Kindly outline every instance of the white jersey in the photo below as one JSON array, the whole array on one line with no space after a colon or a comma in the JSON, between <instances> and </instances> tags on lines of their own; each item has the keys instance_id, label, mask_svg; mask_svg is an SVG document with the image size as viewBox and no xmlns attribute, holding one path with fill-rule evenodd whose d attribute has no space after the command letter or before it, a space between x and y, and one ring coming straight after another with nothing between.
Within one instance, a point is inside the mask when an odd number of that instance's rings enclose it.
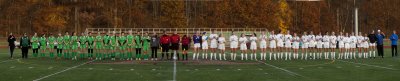
<instances>
[{"instance_id":1,"label":"white jersey","mask_svg":"<svg viewBox=\"0 0 400 81\"><path fill-rule=\"evenodd\" d=\"M351 47L349 48L356 48L357 38L356 36L350 36L351 43L350 44Z\"/></svg>"},{"instance_id":2,"label":"white jersey","mask_svg":"<svg viewBox=\"0 0 400 81\"><path fill-rule=\"evenodd\" d=\"M240 46L240 50L247 50L247 46L246 45L247 41L248 41L246 37L241 37L239 38Z\"/></svg>"},{"instance_id":3,"label":"white jersey","mask_svg":"<svg viewBox=\"0 0 400 81\"><path fill-rule=\"evenodd\" d=\"M337 44L337 37L335 35L331 35L333 36L330 36L330 47L332 48L336 48Z\"/></svg>"},{"instance_id":4,"label":"white jersey","mask_svg":"<svg viewBox=\"0 0 400 81\"><path fill-rule=\"evenodd\" d=\"M208 49L208 44L207 39L208 41L208 36L204 36L206 35L202 36L202 49Z\"/></svg>"},{"instance_id":5,"label":"white jersey","mask_svg":"<svg viewBox=\"0 0 400 81\"><path fill-rule=\"evenodd\" d=\"M211 41L210 44L210 48L217 48L217 43L218 35L216 34L210 34L210 36L209 36Z\"/></svg>"},{"instance_id":6,"label":"white jersey","mask_svg":"<svg viewBox=\"0 0 400 81\"><path fill-rule=\"evenodd\" d=\"M363 42L364 48L369 48L369 38L368 37L364 37L364 38Z\"/></svg>"},{"instance_id":7,"label":"white jersey","mask_svg":"<svg viewBox=\"0 0 400 81\"><path fill-rule=\"evenodd\" d=\"M321 35L317 35L315 38L316 43L317 41L316 47L319 48L323 48L323 43L322 39L323 41L323 36Z\"/></svg>"},{"instance_id":8,"label":"white jersey","mask_svg":"<svg viewBox=\"0 0 400 81\"><path fill-rule=\"evenodd\" d=\"M229 38L230 42L230 48L238 48L238 37L235 35L230 36L230 40Z\"/></svg>"},{"instance_id":9,"label":"white jersey","mask_svg":"<svg viewBox=\"0 0 400 81\"><path fill-rule=\"evenodd\" d=\"M292 48L297 49L299 48L300 41L301 41L299 37L297 36L295 36L295 38L294 36L292 40L293 42Z\"/></svg>"},{"instance_id":10,"label":"white jersey","mask_svg":"<svg viewBox=\"0 0 400 81\"><path fill-rule=\"evenodd\" d=\"M224 50L225 48L225 38L223 37L219 37L218 40L218 49Z\"/></svg>"},{"instance_id":11,"label":"white jersey","mask_svg":"<svg viewBox=\"0 0 400 81\"><path fill-rule=\"evenodd\" d=\"M315 35L308 35L309 43L309 47L315 47L316 43L315 39Z\"/></svg>"},{"instance_id":12,"label":"white jersey","mask_svg":"<svg viewBox=\"0 0 400 81\"><path fill-rule=\"evenodd\" d=\"M259 40L260 38L260 48L266 48L267 47L266 43L268 42L266 42L267 38L266 35L260 35Z\"/></svg>"},{"instance_id":13,"label":"white jersey","mask_svg":"<svg viewBox=\"0 0 400 81\"><path fill-rule=\"evenodd\" d=\"M323 39L323 47L326 48L330 48L329 44L330 46L330 36L328 35L324 35L322 41Z\"/></svg>"},{"instance_id":14,"label":"white jersey","mask_svg":"<svg viewBox=\"0 0 400 81\"><path fill-rule=\"evenodd\" d=\"M362 44L364 40L364 37L362 36L357 36L357 45L360 47L362 47Z\"/></svg>"},{"instance_id":15,"label":"white jersey","mask_svg":"<svg viewBox=\"0 0 400 81\"><path fill-rule=\"evenodd\" d=\"M285 46L287 48L292 48L291 41L292 43L292 36L289 34L288 34L284 36Z\"/></svg>"},{"instance_id":16,"label":"white jersey","mask_svg":"<svg viewBox=\"0 0 400 81\"><path fill-rule=\"evenodd\" d=\"M278 34L274 37L276 37L277 45L277 47L283 47L284 43L283 39L284 41L283 36L282 34Z\"/></svg>"},{"instance_id":17,"label":"white jersey","mask_svg":"<svg viewBox=\"0 0 400 81\"><path fill-rule=\"evenodd\" d=\"M301 38L302 46L302 48L308 48L309 44L309 37L307 35L303 35Z\"/></svg>"},{"instance_id":18,"label":"white jersey","mask_svg":"<svg viewBox=\"0 0 400 81\"><path fill-rule=\"evenodd\" d=\"M276 48L276 35L272 35L272 33L269 37L269 47L272 48Z\"/></svg>"},{"instance_id":19,"label":"white jersey","mask_svg":"<svg viewBox=\"0 0 400 81\"><path fill-rule=\"evenodd\" d=\"M250 42L250 49L255 50L257 49L257 45L256 40L257 42L257 37L251 37L249 38Z\"/></svg>"},{"instance_id":20,"label":"white jersey","mask_svg":"<svg viewBox=\"0 0 400 81\"><path fill-rule=\"evenodd\" d=\"M343 42L344 40L345 46L346 49L348 49L352 47L350 46L352 41L350 37L344 37Z\"/></svg>"}]
</instances>

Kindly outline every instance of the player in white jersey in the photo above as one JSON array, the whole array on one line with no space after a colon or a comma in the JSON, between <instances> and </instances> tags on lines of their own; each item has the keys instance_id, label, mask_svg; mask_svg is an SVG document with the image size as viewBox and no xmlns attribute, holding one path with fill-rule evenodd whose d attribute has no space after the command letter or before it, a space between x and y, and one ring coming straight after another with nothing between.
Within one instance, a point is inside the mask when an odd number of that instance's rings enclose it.
<instances>
[{"instance_id":1,"label":"player in white jersey","mask_svg":"<svg viewBox=\"0 0 400 81\"><path fill-rule=\"evenodd\" d=\"M305 55L304 59L307 60L308 47L309 43L309 38L307 34L307 32L304 32L301 38L301 44L302 42L301 47L302 45L301 53L302 51L301 55L301 59L303 59L304 53Z\"/></svg>"},{"instance_id":2,"label":"player in white jersey","mask_svg":"<svg viewBox=\"0 0 400 81\"><path fill-rule=\"evenodd\" d=\"M290 51L292 48L292 44L291 46L292 40L292 35L290 35L290 31L288 30L286 33L286 35L284 35L285 49L285 60L287 60L289 58L290 61L291 59L291 51ZM288 56L289 54L289 57Z\"/></svg>"},{"instance_id":3,"label":"player in white jersey","mask_svg":"<svg viewBox=\"0 0 400 81\"><path fill-rule=\"evenodd\" d=\"M331 59L336 59L336 58L335 54L336 56L335 52L336 53L335 49L337 45L337 35L336 37L335 32L332 32L330 38L330 51L329 51L331 55Z\"/></svg>"},{"instance_id":4,"label":"player in white jersey","mask_svg":"<svg viewBox=\"0 0 400 81\"><path fill-rule=\"evenodd\" d=\"M330 46L330 37L329 32L326 32L324 36L323 35L323 39L324 53L324 59L328 59L329 52L330 48L329 50Z\"/></svg>"},{"instance_id":5,"label":"player in white jersey","mask_svg":"<svg viewBox=\"0 0 400 81\"><path fill-rule=\"evenodd\" d=\"M276 51L276 45L277 47L276 42L276 36L274 32L275 31L271 31L271 33L269 37L269 48L270 52L269 55L269 59L272 60L272 54L274 56L274 60L276 60L276 54L277 56Z\"/></svg>"},{"instance_id":6,"label":"player in white jersey","mask_svg":"<svg viewBox=\"0 0 400 81\"><path fill-rule=\"evenodd\" d=\"M369 38L367 36L369 35L365 34L364 37L363 43L364 47L364 51L363 55L364 53L364 58L368 58L369 44Z\"/></svg>"},{"instance_id":7,"label":"player in white jersey","mask_svg":"<svg viewBox=\"0 0 400 81\"><path fill-rule=\"evenodd\" d=\"M280 33L276 35L277 45L277 53L278 59L282 59L283 57L283 51L284 47L283 49L284 45L284 40L283 42L284 38L283 40L284 36L282 30Z\"/></svg>"},{"instance_id":8,"label":"player in white jersey","mask_svg":"<svg viewBox=\"0 0 400 81\"><path fill-rule=\"evenodd\" d=\"M241 56L241 60L245 60L243 59L244 57L245 56L243 55L244 53L247 61L247 55L248 57L247 52L247 48L246 44L248 40L247 39L243 33L241 33L239 40L240 44Z\"/></svg>"},{"instance_id":9,"label":"player in white jersey","mask_svg":"<svg viewBox=\"0 0 400 81\"><path fill-rule=\"evenodd\" d=\"M358 58L362 58L362 53L363 51L362 50L364 47L363 43L364 39L364 38L361 32L360 31L356 37L357 37L357 42L358 54Z\"/></svg>"},{"instance_id":10,"label":"player in white jersey","mask_svg":"<svg viewBox=\"0 0 400 81\"><path fill-rule=\"evenodd\" d=\"M237 56L236 52L238 47L238 38L234 33L234 31L232 31L231 34L230 39L229 37L231 51L230 56L231 56L231 60L236 60L236 54Z\"/></svg>"},{"instance_id":11,"label":"player in white jersey","mask_svg":"<svg viewBox=\"0 0 400 81\"><path fill-rule=\"evenodd\" d=\"M292 40L293 44L292 46L293 50L294 55L293 53L293 55L294 59L298 59L299 55L298 57L299 53L298 55L299 44L301 40L297 35L297 33L294 33L294 36Z\"/></svg>"},{"instance_id":12,"label":"player in white jersey","mask_svg":"<svg viewBox=\"0 0 400 81\"><path fill-rule=\"evenodd\" d=\"M208 35L207 37L206 33L205 31L201 37L202 37L202 47L201 45L202 49L202 59L207 59L208 53L207 54L208 50L208 44L207 39L208 41Z\"/></svg>"},{"instance_id":13,"label":"player in white jersey","mask_svg":"<svg viewBox=\"0 0 400 81\"><path fill-rule=\"evenodd\" d=\"M257 60L257 42L256 44L257 38L256 33L253 33L251 37L249 38L250 44L250 49L252 52L250 56L251 56L251 60L253 60L253 56L254 56L254 60Z\"/></svg>"},{"instance_id":14,"label":"player in white jersey","mask_svg":"<svg viewBox=\"0 0 400 81\"><path fill-rule=\"evenodd\" d=\"M345 35L344 37L343 32L340 32L340 34L337 38L337 41L339 41L339 54L338 59L344 59L342 57L344 56L345 50L345 40L344 42Z\"/></svg>"},{"instance_id":15,"label":"player in white jersey","mask_svg":"<svg viewBox=\"0 0 400 81\"><path fill-rule=\"evenodd\" d=\"M267 60L265 59L266 57L266 52L267 42L267 38L265 34L265 32L261 32L261 34L259 38L260 47L261 51L261 59L259 60Z\"/></svg>"},{"instance_id":16,"label":"player in white jersey","mask_svg":"<svg viewBox=\"0 0 400 81\"><path fill-rule=\"evenodd\" d=\"M349 59L349 55L351 51L350 52L351 45L351 41L352 43L350 36L349 38L349 34L347 32L344 38L345 48L344 60L345 59Z\"/></svg>"},{"instance_id":17,"label":"player in white jersey","mask_svg":"<svg viewBox=\"0 0 400 81\"><path fill-rule=\"evenodd\" d=\"M218 48L220 52L219 55L219 60L222 60L222 55L223 57L223 59L226 60L225 49L225 36L224 38L220 32L218 39L217 38L218 42Z\"/></svg>"},{"instance_id":18,"label":"player in white jersey","mask_svg":"<svg viewBox=\"0 0 400 81\"><path fill-rule=\"evenodd\" d=\"M316 46L317 50L316 48L317 52L317 59L320 59L322 57L324 42L323 43L324 38L323 37L325 36L322 36L322 32L321 32L315 37L315 41L317 42Z\"/></svg>"},{"instance_id":19,"label":"player in white jersey","mask_svg":"<svg viewBox=\"0 0 400 81\"><path fill-rule=\"evenodd\" d=\"M312 54L313 59L315 59L315 55L317 50L316 50L315 46L316 47L315 35L314 35L313 31L311 31L309 37L309 43L310 53L310 57Z\"/></svg>"},{"instance_id":20,"label":"player in white jersey","mask_svg":"<svg viewBox=\"0 0 400 81\"><path fill-rule=\"evenodd\" d=\"M217 60L216 55L216 48L218 47L218 43L217 38L218 40L218 34L215 33L215 30L213 30L209 36L209 37L211 41L210 40L210 45L211 51L210 60L213 60L213 55L214 57L214 59Z\"/></svg>"},{"instance_id":21,"label":"player in white jersey","mask_svg":"<svg viewBox=\"0 0 400 81\"><path fill-rule=\"evenodd\" d=\"M351 38L350 47L351 45L350 49L351 47L350 52L350 59L353 59L353 56L355 60L356 56L355 58L356 54L356 48L357 38L354 33L355 32L351 33L350 40Z\"/></svg>"}]
</instances>

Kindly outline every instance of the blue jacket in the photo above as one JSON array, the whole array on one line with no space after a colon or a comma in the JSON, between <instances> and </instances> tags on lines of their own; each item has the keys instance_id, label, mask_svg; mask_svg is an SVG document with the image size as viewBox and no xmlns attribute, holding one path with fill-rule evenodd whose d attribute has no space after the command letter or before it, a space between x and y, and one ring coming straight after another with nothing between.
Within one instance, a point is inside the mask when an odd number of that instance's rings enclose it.
<instances>
[{"instance_id":1,"label":"blue jacket","mask_svg":"<svg viewBox=\"0 0 400 81\"><path fill-rule=\"evenodd\" d=\"M378 34L376 35L377 39L377 45L383 45L383 39L386 37L382 34Z\"/></svg>"},{"instance_id":2,"label":"blue jacket","mask_svg":"<svg viewBox=\"0 0 400 81\"><path fill-rule=\"evenodd\" d=\"M397 45L398 37L398 35L396 34L392 34L390 38L391 42L391 45Z\"/></svg>"}]
</instances>

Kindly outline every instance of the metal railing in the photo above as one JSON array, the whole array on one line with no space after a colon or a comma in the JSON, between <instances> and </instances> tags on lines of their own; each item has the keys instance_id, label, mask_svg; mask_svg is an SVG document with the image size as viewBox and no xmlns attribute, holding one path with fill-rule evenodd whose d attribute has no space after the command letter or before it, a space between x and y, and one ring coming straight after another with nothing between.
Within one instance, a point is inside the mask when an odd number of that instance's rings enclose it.
<instances>
[{"instance_id":1,"label":"metal railing","mask_svg":"<svg viewBox=\"0 0 400 81\"><path fill-rule=\"evenodd\" d=\"M178 34L194 34L197 32L195 31L206 32L212 32L210 31L215 30L216 33L229 32L233 31L238 32L246 33L247 32L256 32L258 33L263 31L267 31L269 29L261 28L87 28L86 31L87 32L97 33L100 32L103 34L108 32L112 32L115 31L117 33L132 31L134 32L139 31L143 34L143 33L147 32L151 33L154 32L158 34L160 34L164 31L166 31L168 33L173 33L173 31L177 31Z\"/></svg>"}]
</instances>

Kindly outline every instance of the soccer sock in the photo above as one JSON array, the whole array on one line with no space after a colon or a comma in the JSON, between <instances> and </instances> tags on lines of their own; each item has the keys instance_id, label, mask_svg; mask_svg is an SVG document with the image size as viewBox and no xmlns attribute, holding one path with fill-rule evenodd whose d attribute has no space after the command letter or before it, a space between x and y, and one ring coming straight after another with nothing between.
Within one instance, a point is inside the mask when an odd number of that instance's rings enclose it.
<instances>
[{"instance_id":1,"label":"soccer sock","mask_svg":"<svg viewBox=\"0 0 400 81\"><path fill-rule=\"evenodd\" d=\"M305 56L305 60L307 60L308 56L307 57L308 54L306 52Z\"/></svg>"},{"instance_id":2,"label":"soccer sock","mask_svg":"<svg viewBox=\"0 0 400 81\"><path fill-rule=\"evenodd\" d=\"M248 54L246 52L245 57L247 61L248 59Z\"/></svg>"},{"instance_id":3,"label":"soccer sock","mask_svg":"<svg viewBox=\"0 0 400 81\"><path fill-rule=\"evenodd\" d=\"M301 59L303 59L304 53L301 54Z\"/></svg>"},{"instance_id":4,"label":"soccer sock","mask_svg":"<svg viewBox=\"0 0 400 81\"><path fill-rule=\"evenodd\" d=\"M210 58L211 61L213 58L213 53L211 53Z\"/></svg>"},{"instance_id":5,"label":"soccer sock","mask_svg":"<svg viewBox=\"0 0 400 81\"><path fill-rule=\"evenodd\" d=\"M230 53L230 59L233 60L233 53Z\"/></svg>"},{"instance_id":6,"label":"soccer sock","mask_svg":"<svg viewBox=\"0 0 400 81\"><path fill-rule=\"evenodd\" d=\"M315 55L316 57L315 53L311 53L313 54L313 59L317 59L316 58Z\"/></svg>"},{"instance_id":7,"label":"soccer sock","mask_svg":"<svg viewBox=\"0 0 400 81\"><path fill-rule=\"evenodd\" d=\"M253 60L253 54L252 53L250 54L251 58L249 59Z\"/></svg>"},{"instance_id":8,"label":"soccer sock","mask_svg":"<svg viewBox=\"0 0 400 81\"><path fill-rule=\"evenodd\" d=\"M261 57L260 60L264 60L263 59L264 54L262 52L260 56Z\"/></svg>"},{"instance_id":9,"label":"soccer sock","mask_svg":"<svg viewBox=\"0 0 400 81\"><path fill-rule=\"evenodd\" d=\"M206 60L208 57L208 53L204 53L206 54L204 55Z\"/></svg>"},{"instance_id":10,"label":"soccer sock","mask_svg":"<svg viewBox=\"0 0 400 81\"><path fill-rule=\"evenodd\" d=\"M223 57L223 59L226 60L226 56L224 52Z\"/></svg>"},{"instance_id":11,"label":"soccer sock","mask_svg":"<svg viewBox=\"0 0 400 81\"><path fill-rule=\"evenodd\" d=\"M195 60L196 54L197 53L193 53L193 60Z\"/></svg>"},{"instance_id":12,"label":"soccer sock","mask_svg":"<svg viewBox=\"0 0 400 81\"><path fill-rule=\"evenodd\" d=\"M358 55L360 59L361 57L362 59L362 53L360 51Z\"/></svg>"},{"instance_id":13,"label":"soccer sock","mask_svg":"<svg viewBox=\"0 0 400 81\"><path fill-rule=\"evenodd\" d=\"M234 56L233 60L237 60L236 59L237 54L235 53L234 52Z\"/></svg>"},{"instance_id":14,"label":"soccer sock","mask_svg":"<svg viewBox=\"0 0 400 81\"><path fill-rule=\"evenodd\" d=\"M376 51L373 51L373 56L375 59L376 55Z\"/></svg>"},{"instance_id":15,"label":"soccer sock","mask_svg":"<svg viewBox=\"0 0 400 81\"><path fill-rule=\"evenodd\" d=\"M204 55L206 54L202 53L202 59L204 59Z\"/></svg>"},{"instance_id":16,"label":"soccer sock","mask_svg":"<svg viewBox=\"0 0 400 81\"><path fill-rule=\"evenodd\" d=\"M243 53L241 53L241 60L243 60L244 56L243 57Z\"/></svg>"},{"instance_id":17,"label":"soccer sock","mask_svg":"<svg viewBox=\"0 0 400 81\"><path fill-rule=\"evenodd\" d=\"M291 59L291 53L289 53L289 57L288 57L290 61Z\"/></svg>"},{"instance_id":18,"label":"soccer sock","mask_svg":"<svg viewBox=\"0 0 400 81\"><path fill-rule=\"evenodd\" d=\"M269 60L272 60L272 53L270 51L269 56Z\"/></svg>"},{"instance_id":19,"label":"soccer sock","mask_svg":"<svg viewBox=\"0 0 400 81\"><path fill-rule=\"evenodd\" d=\"M273 56L274 54L274 60L278 60L276 58L276 54L274 52Z\"/></svg>"},{"instance_id":20,"label":"soccer sock","mask_svg":"<svg viewBox=\"0 0 400 81\"><path fill-rule=\"evenodd\" d=\"M281 51L280 58L280 59L284 59L283 58L284 53L282 52Z\"/></svg>"},{"instance_id":21,"label":"soccer sock","mask_svg":"<svg viewBox=\"0 0 400 81\"><path fill-rule=\"evenodd\" d=\"M286 52L285 52L285 59L286 61L288 57L288 53Z\"/></svg>"},{"instance_id":22,"label":"soccer sock","mask_svg":"<svg viewBox=\"0 0 400 81\"><path fill-rule=\"evenodd\" d=\"M196 59L197 61L198 59L200 54L198 53L197 52Z\"/></svg>"},{"instance_id":23,"label":"soccer sock","mask_svg":"<svg viewBox=\"0 0 400 81\"><path fill-rule=\"evenodd\" d=\"M221 56L221 52L219 55L219 59L222 60Z\"/></svg>"},{"instance_id":24,"label":"soccer sock","mask_svg":"<svg viewBox=\"0 0 400 81\"><path fill-rule=\"evenodd\" d=\"M255 52L254 57L254 59L257 60L257 56Z\"/></svg>"},{"instance_id":25,"label":"soccer sock","mask_svg":"<svg viewBox=\"0 0 400 81\"><path fill-rule=\"evenodd\" d=\"M214 59L217 60L217 55L218 54L214 53Z\"/></svg>"}]
</instances>

